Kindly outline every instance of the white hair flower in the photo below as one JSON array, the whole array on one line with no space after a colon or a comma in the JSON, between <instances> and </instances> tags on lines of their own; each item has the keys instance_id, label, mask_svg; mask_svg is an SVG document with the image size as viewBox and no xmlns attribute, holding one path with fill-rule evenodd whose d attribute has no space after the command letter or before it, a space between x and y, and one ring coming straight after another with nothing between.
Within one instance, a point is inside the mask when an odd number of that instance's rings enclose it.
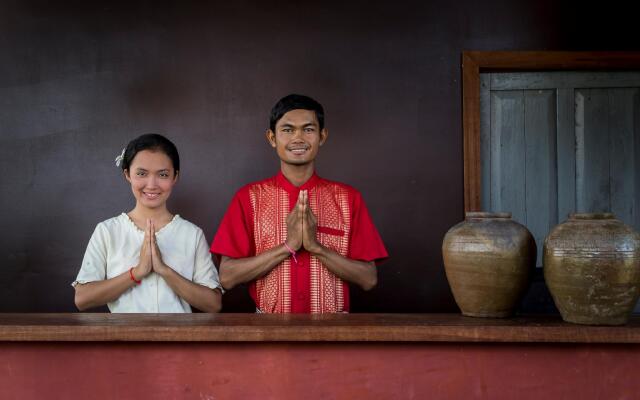
<instances>
[{"instance_id":1,"label":"white hair flower","mask_svg":"<svg viewBox=\"0 0 640 400\"><path fill-rule=\"evenodd\" d=\"M116 167L120 167L120 166L123 161L126 148L123 148L121 154L116 157L115 159Z\"/></svg>"}]
</instances>

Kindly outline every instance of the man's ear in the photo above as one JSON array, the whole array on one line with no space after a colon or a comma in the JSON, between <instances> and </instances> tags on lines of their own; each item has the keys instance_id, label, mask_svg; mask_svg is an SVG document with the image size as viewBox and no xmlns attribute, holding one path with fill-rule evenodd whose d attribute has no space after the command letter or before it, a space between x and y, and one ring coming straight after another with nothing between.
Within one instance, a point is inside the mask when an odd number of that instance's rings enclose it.
<instances>
[{"instance_id":1,"label":"man's ear","mask_svg":"<svg viewBox=\"0 0 640 400\"><path fill-rule=\"evenodd\" d=\"M265 134L266 137L271 146L271 147L275 148L276 146L275 133L270 129L268 129Z\"/></svg>"},{"instance_id":2,"label":"man's ear","mask_svg":"<svg viewBox=\"0 0 640 400\"><path fill-rule=\"evenodd\" d=\"M320 133L320 140L319 145L322 146L326 141L328 137L329 133L327 129L325 128L323 128Z\"/></svg>"}]
</instances>

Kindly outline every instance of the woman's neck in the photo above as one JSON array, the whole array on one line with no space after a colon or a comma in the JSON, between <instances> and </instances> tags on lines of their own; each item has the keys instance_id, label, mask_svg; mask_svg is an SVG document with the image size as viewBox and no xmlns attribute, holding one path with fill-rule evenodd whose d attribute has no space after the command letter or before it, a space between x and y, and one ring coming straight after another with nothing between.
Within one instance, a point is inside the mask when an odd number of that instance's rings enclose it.
<instances>
[{"instance_id":1,"label":"woman's neck","mask_svg":"<svg viewBox=\"0 0 640 400\"><path fill-rule=\"evenodd\" d=\"M173 219L173 215L170 213L166 207L158 208L151 209L137 204L135 208L128 213L128 216L140 227L146 227L146 219L151 219L154 223L156 230L158 230L167 224Z\"/></svg>"}]
</instances>

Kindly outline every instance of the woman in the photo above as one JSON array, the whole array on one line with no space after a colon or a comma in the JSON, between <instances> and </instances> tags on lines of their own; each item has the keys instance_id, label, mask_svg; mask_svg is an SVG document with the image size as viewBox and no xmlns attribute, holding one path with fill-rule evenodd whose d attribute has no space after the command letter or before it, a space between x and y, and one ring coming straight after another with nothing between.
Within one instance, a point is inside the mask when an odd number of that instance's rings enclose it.
<instances>
[{"instance_id":1,"label":"woman","mask_svg":"<svg viewBox=\"0 0 640 400\"><path fill-rule=\"evenodd\" d=\"M206 312L218 312L221 308L221 288L216 269L212 261L204 234L200 228L176 215L171 214L166 203L179 176L179 157L175 144L159 134L145 134L131 141L117 160L116 166L121 166L125 178L130 184L136 204L134 209L98 224L89 242L80 271L75 282L75 303L80 311L107 304L111 312L161 313L191 312L191 306Z\"/></svg>"}]
</instances>

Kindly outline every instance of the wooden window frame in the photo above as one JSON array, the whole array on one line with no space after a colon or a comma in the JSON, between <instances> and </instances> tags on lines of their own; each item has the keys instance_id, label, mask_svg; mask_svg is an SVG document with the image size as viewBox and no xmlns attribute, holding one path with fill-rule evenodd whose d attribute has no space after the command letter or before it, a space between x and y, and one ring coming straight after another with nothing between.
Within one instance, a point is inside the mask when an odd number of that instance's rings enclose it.
<instances>
[{"instance_id":1,"label":"wooden window frame","mask_svg":"<svg viewBox=\"0 0 640 400\"><path fill-rule=\"evenodd\" d=\"M462 93L464 164L464 203L465 211L481 211L481 169L480 128L480 72L517 72L577 70L640 70L640 52L576 52L554 51L462 51Z\"/></svg>"}]
</instances>

